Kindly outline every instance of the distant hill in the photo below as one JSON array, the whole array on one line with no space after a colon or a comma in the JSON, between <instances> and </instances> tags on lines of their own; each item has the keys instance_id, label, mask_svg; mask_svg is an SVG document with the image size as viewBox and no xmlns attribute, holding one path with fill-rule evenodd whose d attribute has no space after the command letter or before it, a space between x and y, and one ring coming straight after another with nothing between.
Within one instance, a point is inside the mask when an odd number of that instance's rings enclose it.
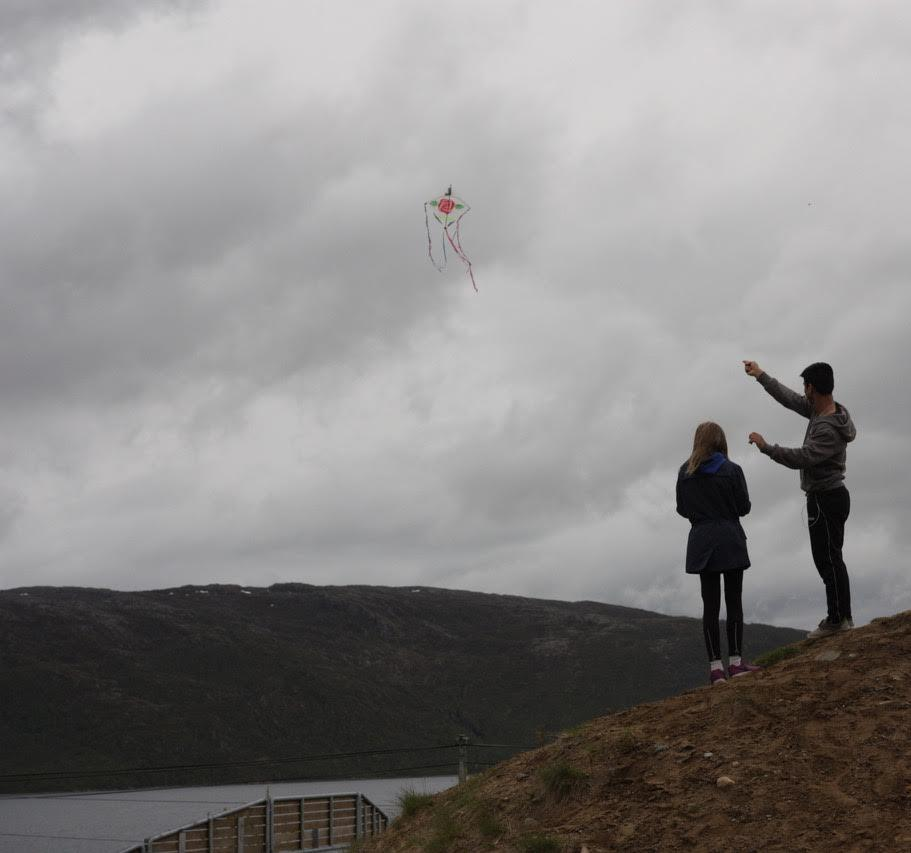
<instances>
[{"instance_id":1,"label":"distant hill","mask_svg":"<svg viewBox=\"0 0 911 853\"><path fill-rule=\"evenodd\" d=\"M476 853L490 849L502 853L589 853L699 850L704 851L815 853L822 851L911 851L911 611L821 640L799 642L764 671L600 718L562 734L554 743L517 756L435 798L411 796L406 803L413 814L398 821L386 835L359 848L364 853Z\"/></svg>"},{"instance_id":2,"label":"distant hill","mask_svg":"<svg viewBox=\"0 0 911 853\"><path fill-rule=\"evenodd\" d=\"M491 761L591 717L674 694L705 682L706 673L699 621L592 602L563 602L429 588L325 587L283 583L266 589L216 586L137 592L45 587L0 591L0 791L216 783L412 772L454 772L454 750L302 760L311 755L453 744L458 735L510 748L500 753L472 750L472 761ZM751 656L802 637L792 629L750 624L747 635Z\"/></svg>"}]
</instances>

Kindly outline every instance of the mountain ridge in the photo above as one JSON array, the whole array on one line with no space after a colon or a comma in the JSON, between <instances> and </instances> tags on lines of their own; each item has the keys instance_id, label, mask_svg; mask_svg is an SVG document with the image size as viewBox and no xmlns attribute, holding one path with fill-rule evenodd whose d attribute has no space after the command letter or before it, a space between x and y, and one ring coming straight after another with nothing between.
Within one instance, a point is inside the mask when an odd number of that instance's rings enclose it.
<instances>
[{"instance_id":1,"label":"mountain ridge","mask_svg":"<svg viewBox=\"0 0 911 853\"><path fill-rule=\"evenodd\" d=\"M0 694L16 700L0 704L0 790L17 790L27 782L3 777L94 769L91 785L107 787L264 781L275 777L268 767L233 769L221 765L336 752L451 744L461 735L502 744L527 745L599 713L674 694L703 682L706 668L698 620L596 602L565 602L425 587L274 585L267 588L217 584L131 592L74 587L25 587L0 591ZM380 759L280 765L283 778L373 774L427 764L428 756L404 755L394 766ZM752 624L746 630L751 655L800 637L795 630ZM121 769L179 765L191 769L125 774ZM433 756L442 772L452 772L452 754ZM78 788L80 779L56 779L55 783ZM30 790L50 782L34 778Z\"/></svg>"}]
</instances>

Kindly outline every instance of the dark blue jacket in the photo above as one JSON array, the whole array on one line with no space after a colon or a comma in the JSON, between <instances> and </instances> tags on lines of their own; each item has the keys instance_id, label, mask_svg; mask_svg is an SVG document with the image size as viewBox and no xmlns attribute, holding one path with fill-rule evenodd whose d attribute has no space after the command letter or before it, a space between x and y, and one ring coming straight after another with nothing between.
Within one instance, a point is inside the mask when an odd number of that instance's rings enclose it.
<instances>
[{"instance_id":1,"label":"dark blue jacket","mask_svg":"<svg viewBox=\"0 0 911 853\"><path fill-rule=\"evenodd\" d=\"M686 573L720 572L747 569L750 565L746 542L746 536L738 518L749 513L751 506L745 479L741 468L717 452L691 475L686 473L686 463L680 468L676 488L677 512L691 522L686 555Z\"/></svg>"}]
</instances>

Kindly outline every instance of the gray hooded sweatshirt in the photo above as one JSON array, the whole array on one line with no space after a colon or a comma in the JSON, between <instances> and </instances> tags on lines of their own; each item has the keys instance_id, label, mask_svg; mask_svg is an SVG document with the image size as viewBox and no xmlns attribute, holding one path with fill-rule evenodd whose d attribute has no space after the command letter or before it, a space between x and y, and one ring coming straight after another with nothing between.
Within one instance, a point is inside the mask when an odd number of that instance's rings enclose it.
<instances>
[{"instance_id":1,"label":"gray hooded sweatshirt","mask_svg":"<svg viewBox=\"0 0 911 853\"><path fill-rule=\"evenodd\" d=\"M771 396L784 406L809 419L802 448L786 448L768 443L761 451L777 462L787 467L800 470L800 486L806 493L827 491L843 485L846 466L846 447L856 436L856 430L850 415L845 407L836 402L836 412L830 415L822 416L815 415L809 402L803 395L789 389L764 372L757 379Z\"/></svg>"}]
</instances>

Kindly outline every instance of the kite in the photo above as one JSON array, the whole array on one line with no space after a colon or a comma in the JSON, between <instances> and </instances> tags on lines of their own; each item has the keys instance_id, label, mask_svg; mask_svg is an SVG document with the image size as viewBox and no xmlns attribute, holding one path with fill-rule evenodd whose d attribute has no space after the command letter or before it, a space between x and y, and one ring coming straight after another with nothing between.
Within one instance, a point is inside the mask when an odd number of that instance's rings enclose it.
<instances>
[{"instance_id":1,"label":"kite","mask_svg":"<svg viewBox=\"0 0 911 853\"><path fill-rule=\"evenodd\" d=\"M471 208L461 199L453 194L451 185L443 195L428 201L424 204L428 243L428 252L430 259L438 271L442 272L446 267L448 258L447 241L458 257L465 265L475 291L478 290L473 274L472 264L462 248L460 236L460 223L462 218ZM430 210L441 227L439 241L441 248L438 252L439 262L434 256L430 219Z\"/></svg>"}]
</instances>

